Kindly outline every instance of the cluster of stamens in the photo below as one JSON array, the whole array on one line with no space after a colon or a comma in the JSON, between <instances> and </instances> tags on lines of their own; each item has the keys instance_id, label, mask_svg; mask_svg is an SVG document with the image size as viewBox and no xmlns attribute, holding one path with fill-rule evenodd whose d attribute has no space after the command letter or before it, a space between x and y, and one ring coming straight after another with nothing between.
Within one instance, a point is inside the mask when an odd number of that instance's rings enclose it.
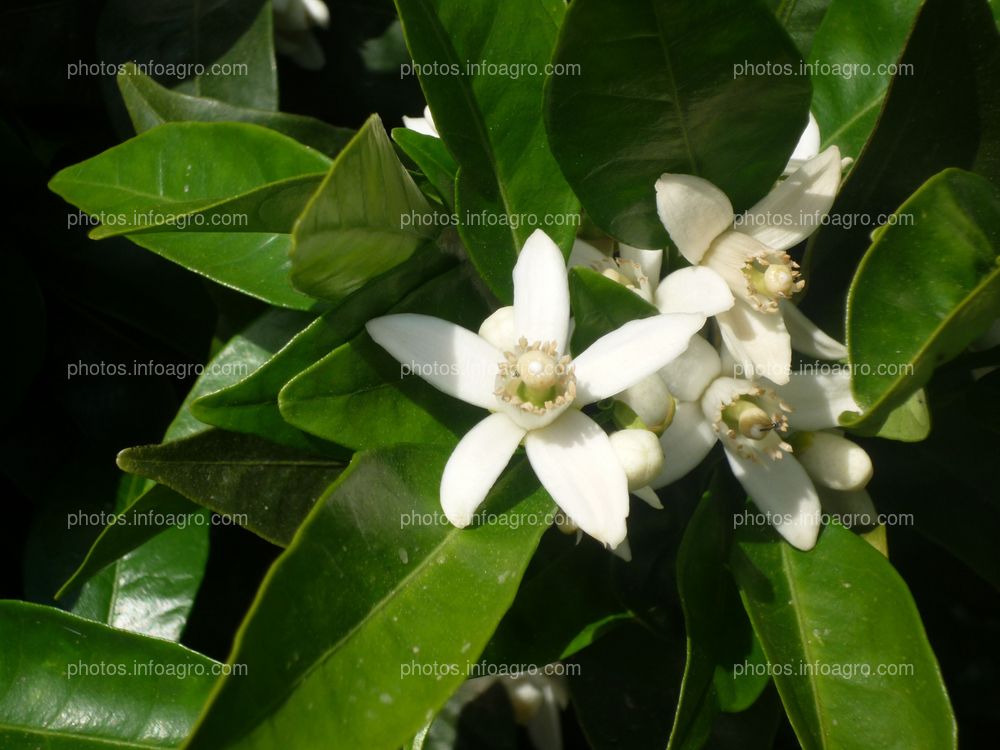
<instances>
[{"instance_id":1,"label":"cluster of stamens","mask_svg":"<svg viewBox=\"0 0 1000 750\"><path fill-rule=\"evenodd\" d=\"M747 280L747 292L760 312L777 312L779 299L789 299L804 288L805 282L800 278L799 265L785 253L773 253L750 258L743 268L743 273Z\"/></svg>"},{"instance_id":2,"label":"cluster of stamens","mask_svg":"<svg viewBox=\"0 0 1000 750\"><path fill-rule=\"evenodd\" d=\"M569 405L576 399L576 383L570 356L560 355L555 342L535 342L530 344L523 336L514 351L504 352L505 362L500 363L496 383L495 393L500 400L525 412L542 415L554 409Z\"/></svg>"},{"instance_id":3,"label":"cluster of stamens","mask_svg":"<svg viewBox=\"0 0 1000 750\"><path fill-rule=\"evenodd\" d=\"M621 258L608 258L596 262L591 266L599 273L617 283L628 288L646 299L651 299L650 282L638 264L632 261Z\"/></svg>"},{"instance_id":4,"label":"cluster of stamens","mask_svg":"<svg viewBox=\"0 0 1000 750\"><path fill-rule=\"evenodd\" d=\"M732 440L740 455L750 460L757 460L761 453L773 460L780 460L786 453L792 453L792 446L778 434L788 432L787 412L792 408L771 392L756 387L750 392L739 396L721 409L721 422L715 426Z\"/></svg>"}]
</instances>

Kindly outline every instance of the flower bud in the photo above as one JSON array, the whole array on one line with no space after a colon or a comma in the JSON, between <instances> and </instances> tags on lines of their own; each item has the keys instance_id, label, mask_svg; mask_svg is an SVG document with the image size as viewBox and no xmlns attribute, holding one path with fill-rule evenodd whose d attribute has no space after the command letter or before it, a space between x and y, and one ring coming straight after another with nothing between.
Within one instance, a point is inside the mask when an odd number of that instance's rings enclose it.
<instances>
[{"instance_id":1,"label":"flower bud","mask_svg":"<svg viewBox=\"0 0 1000 750\"><path fill-rule=\"evenodd\" d=\"M664 459L663 452L658 437L650 430L629 429L618 431L610 435L610 441L627 476L629 491L647 486L661 471Z\"/></svg>"}]
</instances>

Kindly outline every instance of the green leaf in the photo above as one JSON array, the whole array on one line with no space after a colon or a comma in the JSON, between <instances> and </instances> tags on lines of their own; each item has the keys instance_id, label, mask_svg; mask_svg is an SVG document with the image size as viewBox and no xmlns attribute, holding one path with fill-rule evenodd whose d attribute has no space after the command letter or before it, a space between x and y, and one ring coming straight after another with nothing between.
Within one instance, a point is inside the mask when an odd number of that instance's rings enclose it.
<instances>
[{"instance_id":1,"label":"green leaf","mask_svg":"<svg viewBox=\"0 0 1000 750\"><path fill-rule=\"evenodd\" d=\"M483 417L483 412L435 389L382 349L363 331L287 383L279 393L279 406L284 419L299 429L354 450L411 442L452 447L463 433ZM470 269L466 266L447 273L420 288L391 309L392 313L417 312L445 319L475 331L490 312L484 301L475 293Z\"/></svg>"},{"instance_id":2,"label":"green leaf","mask_svg":"<svg viewBox=\"0 0 1000 750\"><path fill-rule=\"evenodd\" d=\"M782 24L804 57L808 57L816 32L824 17L832 0L767 0L767 4L771 7L777 18Z\"/></svg>"},{"instance_id":3,"label":"green leaf","mask_svg":"<svg viewBox=\"0 0 1000 750\"><path fill-rule=\"evenodd\" d=\"M925 0L899 64L911 72L894 78L875 130L849 174L832 208L830 225L820 227L809 243L806 257L807 277L822 281L807 287L802 310L835 337L843 339L844 303L852 275L870 243L870 233L931 177L949 167L972 169L995 181L1000 177L997 151L1000 111L996 98L1000 95L1000 39L982 0ZM859 38L858 44L878 44L881 36L868 33L872 23L869 13L882 14L888 3L849 3L858 17L847 25ZM833 24L831 46L851 50L855 42L845 45ZM849 144L838 140L842 150Z\"/></svg>"},{"instance_id":4,"label":"green leaf","mask_svg":"<svg viewBox=\"0 0 1000 750\"><path fill-rule=\"evenodd\" d=\"M798 68L800 59L793 44L771 13L758 3L741 0L705 0L696 5L660 0L633 1L574 0L566 14L554 60L557 65L578 66L574 75L551 76L546 93L546 123L553 152L590 218L604 231L629 244L644 248L664 247L669 240L656 212L654 183L665 172L696 174L716 184L729 196L737 212L748 207L770 189L782 171L808 119L809 80L799 75L757 75L744 72L747 64Z\"/></svg>"},{"instance_id":5,"label":"green leaf","mask_svg":"<svg viewBox=\"0 0 1000 750\"><path fill-rule=\"evenodd\" d=\"M332 158L340 152L354 134L350 129L335 127L310 117L237 106L219 100L188 95L163 87L147 76L140 73L134 64L128 64L116 80L136 132L141 133L168 122L188 121L207 122L241 122L259 125L281 133Z\"/></svg>"},{"instance_id":6,"label":"green leaf","mask_svg":"<svg viewBox=\"0 0 1000 750\"><path fill-rule=\"evenodd\" d=\"M135 60L144 65L154 64L153 72L160 75L182 93L224 101L234 105L276 111L278 104L277 72L273 45L273 29L271 4L265 0L218 0L209 4L190 0L148 0L138 5L130 0L110 0L102 16L98 33L100 60L120 64Z\"/></svg>"},{"instance_id":7,"label":"green leaf","mask_svg":"<svg viewBox=\"0 0 1000 750\"><path fill-rule=\"evenodd\" d=\"M170 498L163 501L173 514L165 531L134 549L125 550L121 556L85 583L71 610L74 614L120 629L173 641L180 640L204 576L209 550L208 524L209 513L192 508L180 498ZM143 494L146 482L136 477L122 476L115 505L116 514L133 504ZM133 507L130 517L133 522L142 523L145 517L137 516ZM162 507L153 512L162 514Z\"/></svg>"},{"instance_id":8,"label":"green leaf","mask_svg":"<svg viewBox=\"0 0 1000 750\"><path fill-rule=\"evenodd\" d=\"M875 435L882 438L907 442L918 442L927 438L931 429L931 415L926 403L925 392L921 389L912 394L905 402L891 411Z\"/></svg>"},{"instance_id":9,"label":"green leaf","mask_svg":"<svg viewBox=\"0 0 1000 750\"><path fill-rule=\"evenodd\" d=\"M813 87L812 109L820 126L823 146L838 145L843 155L857 158L875 127L893 79L892 67L899 61L924 0L833 0L815 37L810 58ZM926 75L921 69L916 75Z\"/></svg>"},{"instance_id":10,"label":"green leaf","mask_svg":"<svg viewBox=\"0 0 1000 750\"><path fill-rule=\"evenodd\" d=\"M432 220L436 213L399 161L378 116L373 114L334 161L320 187L298 220L293 234L292 263L292 283L300 290L316 297L338 300L357 290L369 281L405 261L425 242L438 234L439 228Z\"/></svg>"},{"instance_id":11,"label":"green leaf","mask_svg":"<svg viewBox=\"0 0 1000 750\"><path fill-rule=\"evenodd\" d=\"M247 676L221 680L187 746L189 750L262 747L278 735L286 748L313 748L320 742L331 748L395 749L410 739L464 679L466 665L478 656L509 604L554 506L524 462L501 479L487 500L487 512L499 514L498 522L458 530L442 519L437 491L447 452L402 446L359 456L315 508L287 550L271 570L237 636L231 662L247 664Z\"/></svg>"},{"instance_id":12,"label":"green leaf","mask_svg":"<svg viewBox=\"0 0 1000 750\"><path fill-rule=\"evenodd\" d=\"M455 201L455 183L458 166L441 139L425 135L406 128L394 128L391 134L393 139L410 159L414 162L434 188L438 195L447 207L453 210Z\"/></svg>"},{"instance_id":13,"label":"green leaf","mask_svg":"<svg viewBox=\"0 0 1000 750\"><path fill-rule=\"evenodd\" d=\"M901 221L880 231L857 271L848 299L847 336L854 394L864 414L841 421L848 427L870 432L882 425L889 411L904 402L930 379L935 367L955 357L988 328L1000 313L1000 193L984 178L958 170L948 170L931 179L896 211Z\"/></svg>"},{"instance_id":14,"label":"green leaf","mask_svg":"<svg viewBox=\"0 0 1000 750\"><path fill-rule=\"evenodd\" d=\"M117 520L103 529L79 567L56 595L58 599L115 561L182 523L190 524L174 537L186 536L196 548L197 542L191 538L199 535L207 537L207 526L190 523L192 514L205 515L204 509L164 486L148 483L142 493L120 510ZM230 340L209 363L192 388L165 434L165 441L180 440L206 431L210 427L196 419L191 410L192 405L199 397L223 388L263 363L289 339L303 324L303 315L297 312L274 310L263 315L239 335ZM127 574L127 568L116 565L116 569Z\"/></svg>"},{"instance_id":15,"label":"green leaf","mask_svg":"<svg viewBox=\"0 0 1000 750\"><path fill-rule=\"evenodd\" d=\"M511 272L521 246L535 229L544 229L567 254L576 233L579 204L556 164L541 124L545 65L549 64L565 5L557 0L482 0L472 6L463 0L395 0L407 44L442 139L460 166L455 193L459 232L475 266L491 290L506 304L511 304L513 292Z\"/></svg>"},{"instance_id":16,"label":"green leaf","mask_svg":"<svg viewBox=\"0 0 1000 750\"><path fill-rule=\"evenodd\" d=\"M169 123L149 131L84 162L60 171L50 182L51 190L106 225L136 225L136 216L153 215L155 221L175 222L175 227L131 236L132 241L211 279L278 306L308 309L316 302L291 288L288 278L288 235L269 231L287 225L298 204L331 161L323 155L271 130L243 123ZM205 213L206 226L185 225L191 213ZM217 227L211 224L211 207L227 222ZM247 232L234 231L245 221Z\"/></svg>"},{"instance_id":17,"label":"green leaf","mask_svg":"<svg viewBox=\"0 0 1000 750\"><path fill-rule=\"evenodd\" d=\"M575 267L569 271L569 285L571 305L575 323L572 339L572 351L579 353L583 351L599 338L615 330L631 320L658 315L658 309L627 288L589 268Z\"/></svg>"},{"instance_id":18,"label":"green leaf","mask_svg":"<svg viewBox=\"0 0 1000 750\"><path fill-rule=\"evenodd\" d=\"M848 750L876 747L956 747L956 726L941 674L908 589L886 558L863 539L835 524L824 527L816 548L804 554L779 539L768 527L741 527L730 563L755 630L761 641L789 719L804 749L829 748Z\"/></svg>"},{"instance_id":19,"label":"green leaf","mask_svg":"<svg viewBox=\"0 0 1000 750\"><path fill-rule=\"evenodd\" d=\"M229 387L211 393L192 404L193 414L202 421L227 430L255 434L288 446L311 450L328 450L328 445L320 445L320 441L286 422L279 410L279 392L294 377L357 335L368 320L384 313L393 305L429 279L440 274L452 265L451 258L429 249L417 254L337 304L290 340L287 345L248 377Z\"/></svg>"},{"instance_id":20,"label":"green leaf","mask_svg":"<svg viewBox=\"0 0 1000 750\"><path fill-rule=\"evenodd\" d=\"M337 460L277 445L256 436L209 430L194 436L160 445L133 447L120 452L117 461L122 470L148 478L167 486L209 509L223 515L265 539L281 546L287 545L317 499L344 468L344 464Z\"/></svg>"},{"instance_id":21,"label":"green leaf","mask_svg":"<svg viewBox=\"0 0 1000 750\"><path fill-rule=\"evenodd\" d=\"M19 602L0 601L0 683L9 687L0 694L0 744L7 750L34 750L41 748L84 750L104 750L110 747L147 748L177 747L189 731L215 679L216 662L176 644L127 633L47 607Z\"/></svg>"},{"instance_id":22,"label":"green leaf","mask_svg":"<svg viewBox=\"0 0 1000 750\"><path fill-rule=\"evenodd\" d=\"M770 680L765 670L737 676L733 665L766 666L759 641L755 638L741 606L739 595L726 566L732 535L733 521L731 509L726 500L724 486L717 475L709 490L698 505L688 525L678 553L677 564L678 588L685 616L687 639L686 665L669 746L670 750L702 747L710 732L713 720L721 711L738 712L748 709L757 699Z\"/></svg>"}]
</instances>

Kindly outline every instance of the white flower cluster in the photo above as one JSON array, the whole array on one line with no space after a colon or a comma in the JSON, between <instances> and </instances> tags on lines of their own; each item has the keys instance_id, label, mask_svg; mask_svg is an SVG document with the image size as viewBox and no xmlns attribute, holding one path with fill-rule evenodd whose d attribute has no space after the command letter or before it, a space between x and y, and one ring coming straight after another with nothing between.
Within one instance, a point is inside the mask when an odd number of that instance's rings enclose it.
<instances>
[{"instance_id":1,"label":"white flower cluster","mask_svg":"<svg viewBox=\"0 0 1000 750\"><path fill-rule=\"evenodd\" d=\"M448 363L448 368L427 368L425 379L442 391L492 412L460 440L444 471L441 488L442 509L453 524L465 527L521 443L540 481L577 528L627 556L626 523L629 491L660 508L655 491L689 473L720 442L734 474L787 542L804 551L815 545L824 503L831 507L871 507L865 488L873 472L868 454L836 430L840 413L857 410L846 371L820 375L791 371L792 349L820 359L843 359L847 350L806 319L790 300L805 284L787 251L807 237L829 211L840 183L842 161L837 147L816 154L795 153L801 164L737 222L727 196L708 181L691 175L665 174L654 184L658 213L674 245L690 265L660 278L664 252L621 246L613 256L577 240L568 265L588 265L656 306L660 314L627 323L580 352L569 351L571 325L566 264L557 246L539 229L526 241L514 270L514 305L500 309L483 323L477 334L442 320L414 314L384 316L367 324L371 337L401 362ZM609 434L581 409L613 397L633 418L628 428ZM771 222L773 216L800 217L800 221Z\"/></svg>"}]
</instances>

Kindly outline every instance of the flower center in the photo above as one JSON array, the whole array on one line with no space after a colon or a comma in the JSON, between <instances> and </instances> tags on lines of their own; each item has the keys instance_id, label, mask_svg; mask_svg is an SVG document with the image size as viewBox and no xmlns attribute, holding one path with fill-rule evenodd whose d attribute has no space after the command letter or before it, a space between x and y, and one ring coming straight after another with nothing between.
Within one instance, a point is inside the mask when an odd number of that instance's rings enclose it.
<instances>
[{"instance_id":1,"label":"flower center","mask_svg":"<svg viewBox=\"0 0 1000 750\"><path fill-rule=\"evenodd\" d=\"M529 413L542 414L570 403L576 398L576 385L569 355L560 356L554 342L535 342L529 345L526 339L522 337L514 351L504 353L506 361L500 364L495 393L502 401Z\"/></svg>"},{"instance_id":2,"label":"flower center","mask_svg":"<svg viewBox=\"0 0 1000 750\"><path fill-rule=\"evenodd\" d=\"M754 440L761 440L767 436L769 432L779 426L761 407L752 401L751 398L741 398L733 402L722 411L723 422L732 430L736 431L744 437Z\"/></svg>"},{"instance_id":3,"label":"flower center","mask_svg":"<svg viewBox=\"0 0 1000 750\"><path fill-rule=\"evenodd\" d=\"M761 388L747 381L722 377L712 383L703 398L703 408L722 438L745 459L758 462L765 457L775 461L792 450L792 446L785 441L782 434L788 431L787 412L792 410L772 391Z\"/></svg>"},{"instance_id":4,"label":"flower center","mask_svg":"<svg viewBox=\"0 0 1000 750\"><path fill-rule=\"evenodd\" d=\"M798 264L785 253L772 253L765 256L759 256L749 260L743 270L748 283L748 292L760 311L776 312L779 299L787 299L803 289L805 283L800 277Z\"/></svg>"}]
</instances>

